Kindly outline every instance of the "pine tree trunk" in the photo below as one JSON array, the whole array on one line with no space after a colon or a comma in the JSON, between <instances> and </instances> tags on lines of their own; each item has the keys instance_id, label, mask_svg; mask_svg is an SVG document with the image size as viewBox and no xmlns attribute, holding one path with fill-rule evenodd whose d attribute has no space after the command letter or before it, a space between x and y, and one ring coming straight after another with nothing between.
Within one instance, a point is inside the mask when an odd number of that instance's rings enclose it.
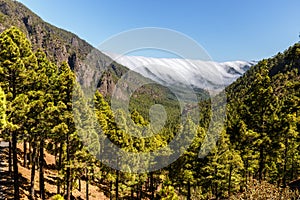
<instances>
[{"instance_id":1,"label":"pine tree trunk","mask_svg":"<svg viewBox=\"0 0 300 200\"><path fill-rule=\"evenodd\" d=\"M153 172L150 172L150 184L151 198L149 199L154 200L154 183Z\"/></svg>"},{"instance_id":2,"label":"pine tree trunk","mask_svg":"<svg viewBox=\"0 0 300 200\"><path fill-rule=\"evenodd\" d=\"M12 136L12 145L13 161L13 167L14 191L14 200L18 200L20 199L19 186L19 179L18 166L17 149L17 135L16 131L13 131Z\"/></svg>"},{"instance_id":3,"label":"pine tree trunk","mask_svg":"<svg viewBox=\"0 0 300 200\"><path fill-rule=\"evenodd\" d=\"M179 193L181 193L181 186L179 184L178 189Z\"/></svg>"},{"instance_id":4,"label":"pine tree trunk","mask_svg":"<svg viewBox=\"0 0 300 200\"><path fill-rule=\"evenodd\" d=\"M214 185L214 191L216 199L218 199L218 185L216 182ZM217 172L217 168L215 165L215 167L214 171L215 169L214 174L214 178L216 176Z\"/></svg>"},{"instance_id":5,"label":"pine tree trunk","mask_svg":"<svg viewBox=\"0 0 300 200\"><path fill-rule=\"evenodd\" d=\"M28 152L27 157L28 161L27 166L29 170L30 168L29 164L30 165L31 165L33 161L32 160L32 146L29 142L28 147Z\"/></svg>"},{"instance_id":6,"label":"pine tree trunk","mask_svg":"<svg viewBox=\"0 0 300 200\"><path fill-rule=\"evenodd\" d=\"M12 143L13 142L9 141L9 156L8 154L9 158L8 156L9 168L9 173L11 176L12 172Z\"/></svg>"},{"instance_id":7,"label":"pine tree trunk","mask_svg":"<svg viewBox=\"0 0 300 200\"><path fill-rule=\"evenodd\" d=\"M294 160L294 152L292 155L292 162L291 175L291 179L294 180L294 171L295 167Z\"/></svg>"},{"instance_id":8,"label":"pine tree trunk","mask_svg":"<svg viewBox=\"0 0 300 200\"><path fill-rule=\"evenodd\" d=\"M35 195L34 185L35 181L35 176L36 160L36 149L35 142L33 142L33 144L32 148L33 148L32 154L31 158L32 156L32 162L31 173L30 188L30 199L33 200Z\"/></svg>"},{"instance_id":9,"label":"pine tree trunk","mask_svg":"<svg viewBox=\"0 0 300 200\"><path fill-rule=\"evenodd\" d=\"M55 143L54 148L54 156L55 162L55 166L58 166L57 155L58 154L57 149L57 143Z\"/></svg>"},{"instance_id":10,"label":"pine tree trunk","mask_svg":"<svg viewBox=\"0 0 300 200\"><path fill-rule=\"evenodd\" d=\"M70 183L70 198L72 199L73 183L73 178L71 176Z\"/></svg>"},{"instance_id":11,"label":"pine tree trunk","mask_svg":"<svg viewBox=\"0 0 300 200\"><path fill-rule=\"evenodd\" d=\"M134 188L135 187L131 186L131 199L134 199Z\"/></svg>"},{"instance_id":12,"label":"pine tree trunk","mask_svg":"<svg viewBox=\"0 0 300 200\"><path fill-rule=\"evenodd\" d=\"M39 161L40 169L39 173L40 181L40 196L42 200L45 200L45 194L44 177L44 143L43 138L40 143L40 157Z\"/></svg>"},{"instance_id":13,"label":"pine tree trunk","mask_svg":"<svg viewBox=\"0 0 300 200\"><path fill-rule=\"evenodd\" d=\"M247 187L248 181L248 166L249 168L248 163L248 159L246 159L245 170L246 168L245 175L245 184L246 182L245 186Z\"/></svg>"},{"instance_id":14,"label":"pine tree trunk","mask_svg":"<svg viewBox=\"0 0 300 200\"><path fill-rule=\"evenodd\" d=\"M61 142L59 149L59 155L58 166L57 170L59 175L61 169L62 163L62 149L63 145ZM61 182L59 177L57 180L57 194L61 194Z\"/></svg>"},{"instance_id":15,"label":"pine tree trunk","mask_svg":"<svg viewBox=\"0 0 300 200\"><path fill-rule=\"evenodd\" d=\"M119 170L116 170L116 200L120 199L119 198Z\"/></svg>"},{"instance_id":16,"label":"pine tree trunk","mask_svg":"<svg viewBox=\"0 0 300 200\"><path fill-rule=\"evenodd\" d=\"M288 145L288 139L286 136L285 145L284 158L284 162L283 175L283 179L282 177L283 181L283 187L286 187L286 175L287 171L286 173L287 169L287 159Z\"/></svg>"},{"instance_id":17,"label":"pine tree trunk","mask_svg":"<svg viewBox=\"0 0 300 200\"><path fill-rule=\"evenodd\" d=\"M263 175L264 161L264 154L263 156L264 152L263 147L260 147L260 151L259 164L259 181L262 181L263 179Z\"/></svg>"},{"instance_id":18,"label":"pine tree trunk","mask_svg":"<svg viewBox=\"0 0 300 200\"><path fill-rule=\"evenodd\" d=\"M111 180L110 182L110 200L114 199L113 198L112 191L112 184L113 184Z\"/></svg>"},{"instance_id":19,"label":"pine tree trunk","mask_svg":"<svg viewBox=\"0 0 300 200\"><path fill-rule=\"evenodd\" d=\"M136 190L136 196L138 200L139 198L139 188L137 183L136 187L135 192Z\"/></svg>"},{"instance_id":20,"label":"pine tree trunk","mask_svg":"<svg viewBox=\"0 0 300 200\"><path fill-rule=\"evenodd\" d=\"M66 172L66 177L67 189L66 187L67 191L67 200L70 200L71 198L71 180L70 182L71 175L70 168L69 164L70 166L70 151L69 147L70 149L69 144L70 146L69 142L70 144L69 139L69 133L67 133L67 164L68 164Z\"/></svg>"},{"instance_id":21,"label":"pine tree trunk","mask_svg":"<svg viewBox=\"0 0 300 200\"><path fill-rule=\"evenodd\" d=\"M140 200L141 200L141 196L140 187L140 183L138 183L137 188L137 199Z\"/></svg>"},{"instance_id":22,"label":"pine tree trunk","mask_svg":"<svg viewBox=\"0 0 300 200\"><path fill-rule=\"evenodd\" d=\"M143 197L142 192L142 184L140 182L139 187L139 199L142 200Z\"/></svg>"},{"instance_id":23,"label":"pine tree trunk","mask_svg":"<svg viewBox=\"0 0 300 200\"><path fill-rule=\"evenodd\" d=\"M86 200L89 200L89 182L88 169L86 169Z\"/></svg>"},{"instance_id":24,"label":"pine tree trunk","mask_svg":"<svg viewBox=\"0 0 300 200\"><path fill-rule=\"evenodd\" d=\"M228 188L228 196L230 199L231 193L231 184L232 172L233 168L232 170L232 165L230 165L229 178L228 182L229 180Z\"/></svg>"},{"instance_id":25,"label":"pine tree trunk","mask_svg":"<svg viewBox=\"0 0 300 200\"><path fill-rule=\"evenodd\" d=\"M189 180L187 185L188 187L188 191L187 200L191 200L191 187L190 182Z\"/></svg>"},{"instance_id":26,"label":"pine tree trunk","mask_svg":"<svg viewBox=\"0 0 300 200\"><path fill-rule=\"evenodd\" d=\"M78 189L81 193L82 188L81 185L81 179L79 177L78 182Z\"/></svg>"},{"instance_id":27,"label":"pine tree trunk","mask_svg":"<svg viewBox=\"0 0 300 200\"><path fill-rule=\"evenodd\" d=\"M23 160L24 160L23 163L23 167L26 168L27 166L27 144L25 140L24 139L23 148L23 153L24 151Z\"/></svg>"},{"instance_id":28,"label":"pine tree trunk","mask_svg":"<svg viewBox=\"0 0 300 200\"><path fill-rule=\"evenodd\" d=\"M70 119L68 117L66 123L68 125L69 131L67 132L66 143L66 154L67 166L68 164L66 171L66 187L67 192L66 196L67 200L70 200L72 195L72 182L70 160L71 162L70 151L70 134L73 133L72 128L72 124ZM68 112L72 113L73 109L71 104L69 104L69 102L72 98L73 85L71 86L68 85L68 89L66 93L67 105L66 103Z\"/></svg>"}]
</instances>

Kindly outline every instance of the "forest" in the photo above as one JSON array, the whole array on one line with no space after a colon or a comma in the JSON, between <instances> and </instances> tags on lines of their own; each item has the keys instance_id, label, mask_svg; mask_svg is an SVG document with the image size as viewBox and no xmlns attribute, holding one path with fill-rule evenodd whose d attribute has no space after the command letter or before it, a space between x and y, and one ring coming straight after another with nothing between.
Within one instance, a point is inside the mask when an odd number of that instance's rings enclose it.
<instances>
[{"instance_id":1,"label":"forest","mask_svg":"<svg viewBox=\"0 0 300 200\"><path fill-rule=\"evenodd\" d=\"M148 138L140 138L132 136L132 131L137 135L142 135L142 127L149 125L149 117L144 114L151 103L147 96L147 90L143 90L140 96L146 107L136 99L131 102L131 112L128 117L122 109L113 113L108 99L97 90L92 101L85 100L76 80L76 75L67 62L57 64L51 60L43 49L34 50L27 36L19 28L11 27L0 34L0 136L1 140L9 142L7 154L8 162L8 175L11 182L5 186L11 193L4 194L9 199L91 199L89 188L96 187L105 194L105 199L161 199L165 200L194 199L299 199L299 185L291 184L300 181L300 118L299 113L300 99L300 43L295 44L282 53L278 54L271 58L260 61L235 82L226 88L225 92L227 97L225 128L220 132L217 143L206 157L199 159L198 154L209 126L211 101L208 97L199 100L200 114L196 119L186 120L184 124L178 122L176 109L167 109L171 116L167 125L157 134ZM120 148L129 152L150 152L166 146L180 130L196 133L192 143L180 158L166 167L152 172L134 173L126 172L111 168L98 160L97 155L103 153L99 141L92 142L88 147L84 143L102 134ZM76 127L79 122L74 115L74 98L79 99L86 111L80 114L83 130ZM26 181L18 169L25 168L30 171L30 178ZM50 166L45 160L46 154L54 157L56 163ZM49 189L48 173L52 173L54 177L51 184L55 188L55 192ZM75 193L82 190L84 182L85 197L76 197ZM128 118L132 119L138 128L133 129ZM171 101L167 103L172 108L177 106Z\"/></svg>"}]
</instances>

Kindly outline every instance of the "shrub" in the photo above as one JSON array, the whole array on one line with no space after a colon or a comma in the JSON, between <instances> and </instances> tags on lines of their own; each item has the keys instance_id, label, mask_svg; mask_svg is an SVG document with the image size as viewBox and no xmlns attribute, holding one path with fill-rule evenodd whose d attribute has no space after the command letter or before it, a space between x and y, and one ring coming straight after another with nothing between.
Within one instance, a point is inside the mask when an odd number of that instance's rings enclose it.
<instances>
[{"instance_id":1,"label":"shrub","mask_svg":"<svg viewBox=\"0 0 300 200\"><path fill-rule=\"evenodd\" d=\"M230 198L230 199L235 200L272 200L296 200L300 199L299 191L294 191L288 188L279 188L274 185L269 183L265 181L260 182L256 180L252 180L247 186L247 189L243 192Z\"/></svg>"},{"instance_id":2,"label":"shrub","mask_svg":"<svg viewBox=\"0 0 300 200\"><path fill-rule=\"evenodd\" d=\"M60 195L58 194L52 197L51 196L51 200L64 200L64 198Z\"/></svg>"}]
</instances>

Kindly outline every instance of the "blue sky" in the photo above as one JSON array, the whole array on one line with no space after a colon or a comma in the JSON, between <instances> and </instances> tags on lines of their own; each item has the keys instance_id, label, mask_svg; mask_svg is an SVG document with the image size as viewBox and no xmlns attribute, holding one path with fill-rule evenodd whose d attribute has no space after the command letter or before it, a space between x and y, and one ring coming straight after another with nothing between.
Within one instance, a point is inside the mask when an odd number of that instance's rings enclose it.
<instances>
[{"instance_id":1,"label":"blue sky","mask_svg":"<svg viewBox=\"0 0 300 200\"><path fill-rule=\"evenodd\" d=\"M187 35L197 41L209 54L215 61L246 60L257 60L270 57L284 50L299 40L300 24L300 0L253 0L249 1L233 0L229 0L225 1L221 0L160 0L84 0L75 0L71 1L67 0L19 0L24 4L48 22L61 28L71 31L96 47L102 42L114 35L127 30L135 28L150 27L158 27L172 29Z\"/></svg>"}]
</instances>

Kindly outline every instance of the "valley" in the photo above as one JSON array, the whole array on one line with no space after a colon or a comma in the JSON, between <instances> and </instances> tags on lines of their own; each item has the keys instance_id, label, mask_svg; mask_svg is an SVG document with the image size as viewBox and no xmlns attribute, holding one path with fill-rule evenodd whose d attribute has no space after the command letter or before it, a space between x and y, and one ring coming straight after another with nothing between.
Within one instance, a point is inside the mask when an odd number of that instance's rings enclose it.
<instances>
[{"instance_id":1,"label":"valley","mask_svg":"<svg viewBox=\"0 0 300 200\"><path fill-rule=\"evenodd\" d=\"M18 1L0 0L0 199L43 199L61 200L82 199L178 200L219 199L300 199L300 188L296 184L300 179L300 108L300 42L293 44L272 57L257 61L240 61L220 62L173 58L160 58L124 55L102 52L72 33L56 27L44 21Z\"/></svg>"}]
</instances>

